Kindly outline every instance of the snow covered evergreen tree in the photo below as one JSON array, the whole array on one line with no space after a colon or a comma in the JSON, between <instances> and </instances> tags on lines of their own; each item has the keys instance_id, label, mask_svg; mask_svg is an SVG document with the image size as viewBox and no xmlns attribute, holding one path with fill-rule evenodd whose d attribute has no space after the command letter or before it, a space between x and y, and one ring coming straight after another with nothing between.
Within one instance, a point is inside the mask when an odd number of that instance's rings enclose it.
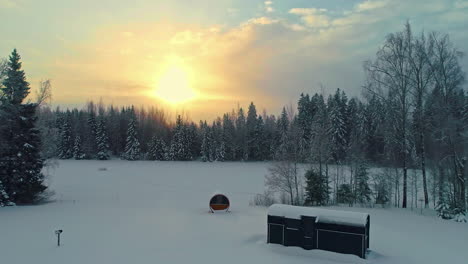
<instances>
[{"instance_id":1,"label":"snow covered evergreen tree","mask_svg":"<svg viewBox=\"0 0 468 264\"><path fill-rule=\"evenodd\" d=\"M191 139L187 131L187 126L183 122L181 117L179 114L176 121L176 125L174 129L174 134L171 143L170 152L171 160L178 160L183 161L192 160L192 156L191 149L192 144Z\"/></svg>"},{"instance_id":2,"label":"snow covered evergreen tree","mask_svg":"<svg viewBox=\"0 0 468 264\"><path fill-rule=\"evenodd\" d=\"M4 186L2 182L0 180L0 207L9 206L13 205L15 204L11 202L9 195L8 195Z\"/></svg>"},{"instance_id":3,"label":"snow covered evergreen tree","mask_svg":"<svg viewBox=\"0 0 468 264\"><path fill-rule=\"evenodd\" d=\"M0 141L9 143L2 147L0 151L0 169L1 195L2 203L29 204L38 201L42 192L47 188L44 184L44 177L42 170L44 163L40 156L41 140L39 131L36 127L37 115L36 117L37 104L22 104L25 98L29 93L30 88L24 72L21 68L20 56L15 49L10 56L7 66L6 73L6 77L3 81L3 87L1 87L0 112L6 121L0 134Z\"/></svg>"},{"instance_id":4,"label":"snow covered evergreen tree","mask_svg":"<svg viewBox=\"0 0 468 264\"><path fill-rule=\"evenodd\" d=\"M211 142L210 129L205 120L205 122L201 124L202 133L202 137L201 154L200 152L201 159L203 162L210 161L210 154Z\"/></svg>"},{"instance_id":5,"label":"snow covered evergreen tree","mask_svg":"<svg viewBox=\"0 0 468 264\"><path fill-rule=\"evenodd\" d=\"M223 139L225 143L225 159L228 160L235 160L236 151L235 140L235 128L234 123L229 114L224 114L223 117L222 127L223 131L222 133L223 135Z\"/></svg>"},{"instance_id":6,"label":"snow covered evergreen tree","mask_svg":"<svg viewBox=\"0 0 468 264\"><path fill-rule=\"evenodd\" d=\"M345 113L346 113L346 100L343 95L338 88L334 96L329 98L328 102L328 106L330 110L330 131L332 147L333 151L332 154L336 164L344 160L345 155L347 147L347 140L346 142L347 134L347 125Z\"/></svg>"},{"instance_id":7,"label":"snow covered evergreen tree","mask_svg":"<svg viewBox=\"0 0 468 264\"><path fill-rule=\"evenodd\" d=\"M64 122L59 126L60 132L60 140L58 146L58 157L61 159L69 159L73 157L73 144L71 126L71 114L68 110L64 118L60 120Z\"/></svg>"},{"instance_id":8,"label":"snow covered evergreen tree","mask_svg":"<svg viewBox=\"0 0 468 264\"><path fill-rule=\"evenodd\" d=\"M84 148L86 155L92 158L95 158L97 153L97 129L96 116L93 103L89 103L88 108L89 108L89 112L87 122L87 128L85 132L85 137Z\"/></svg>"},{"instance_id":9,"label":"snow covered evergreen tree","mask_svg":"<svg viewBox=\"0 0 468 264\"><path fill-rule=\"evenodd\" d=\"M85 155L82 149L81 137L79 135L75 137L75 140L73 150L73 158L77 160L80 160L85 158Z\"/></svg>"},{"instance_id":10,"label":"snow covered evergreen tree","mask_svg":"<svg viewBox=\"0 0 468 264\"><path fill-rule=\"evenodd\" d=\"M97 158L100 160L108 160L109 158L109 151L110 153L109 146L109 140L107 134L107 129L105 121L103 117L100 117L97 124L96 129L96 140L98 153L97 154Z\"/></svg>"},{"instance_id":11,"label":"snow covered evergreen tree","mask_svg":"<svg viewBox=\"0 0 468 264\"><path fill-rule=\"evenodd\" d=\"M327 204L329 193L329 188L328 183L325 176L319 174L316 170L311 169L306 172L305 176L306 180L306 185L305 189L306 193L306 198L305 203L311 205L317 205L319 206Z\"/></svg>"},{"instance_id":12,"label":"snow covered evergreen tree","mask_svg":"<svg viewBox=\"0 0 468 264\"><path fill-rule=\"evenodd\" d=\"M243 108L242 107L238 109L238 110L236 122L236 135L237 133L236 141L236 145L237 149L236 153L236 158L239 160L247 160L248 157L247 136L246 122L245 115Z\"/></svg>"},{"instance_id":13,"label":"snow covered evergreen tree","mask_svg":"<svg viewBox=\"0 0 468 264\"><path fill-rule=\"evenodd\" d=\"M249 106L248 111L246 122L246 128L247 150L247 159L250 160L255 160L257 159L258 147L258 143L256 130L257 122L257 114L255 105L254 105L252 101Z\"/></svg>"},{"instance_id":14,"label":"snow covered evergreen tree","mask_svg":"<svg viewBox=\"0 0 468 264\"><path fill-rule=\"evenodd\" d=\"M311 131L312 124L315 113L314 105L310 98L309 94L301 94L298 103L298 113L297 117L299 126L301 131L302 140L301 141L303 144L302 149L308 149L309 147Z\"/></svg>"},{"instance_id":15,"label":"snow covered evergreen tree","mask_svg":"<svg viewBox=\"0 0 468 264\"><path fill-rule=\"evenodd\" d=\"M148 146L148 159L151 160L158 160L160 161L165 160L165 153L166 146L163 140L157 137L158 136L153 136Z\"/></svg>"},{"instance_id":16,"label":"snow covered evergreen tree","mask_svg":"<svg viewBox=\"0 0 468 264\"><path fill-rule=\"evenodd\" d=\"M223 139L222 140L219 144L219 145L216 150L216 161L225 161L226 151L225 143Z\"/></svg>"},{"instance_id":17,"label":"snow covered evergreen tree","mask_svg":"<svg viewBox=\"0 0 468 264\"><path fill-rule=\"evenodd\" d=\"M348 184L341 184L338 189L337 194L337 202L347 204L351 206L352 205L354 200L354 195L351 186Z\"/></svg>"},{"instance_id":18,"label":"snow covered evergreen tree","mask_svg":"<svg viewBox=\"0 0 468 264\"><path fill-rule=\"evenodd\" d=\"M387 179L386 175L378 175L375 182L375 195L376 193L375 199L375 203L378 204L382 205L383 208L389 201L390 203L390 192L391 186L389 186L389 179Z\"/></svg>"},{"instance_id":19,"label":"snow covered evergreen tree","mask_svg":"<svg viewBox=\"0 0 468 264\"><path fill-rule=\"evenodd\" d=\"M138 160L140 157L140 143L137 136L136 123L135 119L132 118L129 123L127 131L127 138L125 147L125 151L122 157L127 160Z\"/></svg>"},{"instance_id":20,"label":"snow covered evergreen tree","mask_svg":"<svg viewBox=\"0 0 468 264\"><path fill-rule=\"evenodd\" d=\"M355 178L356 180L355 193L355 197L358 203L364 204L368 204L370 202L372 193L368 183L369 179L367 166L363 163L361 161L361 163L358 167Z\"/></svg>"},{"instance_id":21,"label":"snow covered evergreen tree","mask_svg":"<svg viewBox=\"0 0 468 264\"><path fill-rule=\"evenodd\" d=\"M281 116L278 121L278 134L279 138L277 140L279 141L279 145L276 152L276 159L282 160L287 155L289 143L288 136L289 125L289 121L287 113L285 107L283 107L282 111Z\"/></svg>"}]
</instances>

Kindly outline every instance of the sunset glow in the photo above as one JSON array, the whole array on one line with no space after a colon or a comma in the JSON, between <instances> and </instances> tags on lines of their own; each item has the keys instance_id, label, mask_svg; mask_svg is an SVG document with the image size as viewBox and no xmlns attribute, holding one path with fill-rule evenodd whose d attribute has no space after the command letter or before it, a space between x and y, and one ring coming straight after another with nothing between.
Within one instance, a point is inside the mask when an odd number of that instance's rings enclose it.
<instances>
[{"instance_id":1,"label":"sunset glow","mask_svg":"<svg viewBox=\"0 0 468 264\"><path fill-rule=\"evenodd\" d=\"M192 77L188 68L181 63L174 59L165 67L165 68L159 76L156 82L156 87L154 91L154 96L155 96L170 104L175 105L183 103L196 99L198 95L197 91L193 87Z\"/></svg>"},{"instance_id":2,"label":"sunset glow","mask_svg":"<svg viewBox=\"0 0 468 264\"><path fill-rule=\"evenodd\" d=\"M267 1L263 0L213 1L160 1L140 0L130 4L124 0L106 1L63 1L55 0L33 1L0 0L0 17L15 27L0 27L0 33L8 38L0 42L0 62L16 47L25 61L23 65L33 89L44 79L50 79L53 87L53 105L63 107L83 107L88 100L102 100L105 104L167 107L172 111L185 110L195 119L211 119L240 106L245 108L254 100L260 110L267 109L269 113L279 113L284 105L297 102L297 94L319 92L327 96L339 87L351 96L360 96L363 79L362 62L373 57L377 47L388 33L399 30L406 20L413 21L414 31L440 31L449 33L456 46L464 47L468 40L464 25L468 17L468 0L429 0L425 1L385 0L340 0L334 1L316 0ZM468 56L461 60L462 65L468 65ZM68 18L80 16L79 22ZM34 22L24 23L26 18Z\"/></svg>"}]
</instances>

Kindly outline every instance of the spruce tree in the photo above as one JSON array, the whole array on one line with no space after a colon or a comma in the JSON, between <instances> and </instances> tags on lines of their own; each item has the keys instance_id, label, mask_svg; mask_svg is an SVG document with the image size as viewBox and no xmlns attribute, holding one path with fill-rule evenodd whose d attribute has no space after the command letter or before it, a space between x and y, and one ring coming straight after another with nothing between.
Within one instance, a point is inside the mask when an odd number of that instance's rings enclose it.
<instances>
[{"instance_id":1,"label":"spruce tree","mask_svg":"<svg viewBox=\"0 0 468 264\"><path fill-rule=\"evenodd\" d=\"M59 128L60 132L60 137L58 147L58 157L61 159L69 159L73 157L73 144L71 126L71 114L68 110L67 112L64 119L62 119L63 123L62 124L61 123Z\"/></svg>"},{"instance_id":2,"label":"spruce tree","mask_svg":"<svg viewBox=\"0 0 468 264\"><path fill-rule=\"evenodd\" d=\"M246 121L244 112L243 108L239 108L238 110L236 122L236 135L237 133L236 141L236 145L237 149L236 153L236 159L243 160L247 160L248 156L247 138Z\"/></svg>"},{"instance_id":3,"label":"spruce tree","mask_svg":"<svg viewBox=\"0 0 468 264\"><path fill-rule=\"evenodd\" d=\"M148 160L156 160L156 147L157 137L155 136L153 136L148 144L148 149L147 156Z\"/></svg>"},{"instance_id":4,"label":"spruce tree","mask_svg":"<svg viewBox=\"0 0 468 264\"><path fill-rule=\"evenodd\" d=\"M4 186L2 182L0 180L0 207L8 206L13 205L15 204L11 202L9 195L8 195Z\"/></svg>"},{"instance_id":5,"label":"spruce tree","mask_svg":"<svg viewBox=\"0 0 468 264\"><path fill-rule=\"evenodd\" d=\"M180 114L177 118L176 125L174 129L174 133L173 138L171 144L171 151L170 155L172 156L172 160L177 160L186 161L192 159L191 147L192 143L192 139L189 135L187 125L183 123Z\"/></svg>"},{"instance_id":6,"label":"spruce tree","mask_svg":"<svg viewBox=\"0 0 468 264\"><path fill-rule=\"evenodd\" d=\"M73 158L77 160L80 160L85 158L85 154L83 153L82 148L81 138L79 135L75 137L75 139L73 151Z\"/></svg>"},{"instance_id":7,"label":"spruce tree","mask_svg":"<svg viewBox=\"0 0 468 264\"><path fill-rule=\"evenodd\" d=\"M217 148L216 155L216 161L225 161L226 151L224 139L222 139L222 140Z\"/></svg>"},{"instance_id":8,"label":"spruce tree","mask_svg":"<svg viewBox=\"0 0 468 264\"><path fill-rule=\"evenodd\" d=\"M202 143L201 147L201 151L200 156L201 154L201 160L204 162L209 161L213 161L210 159L211 139L209 128L210 129L206 124L206 120L205 122L205 125L203 129Z\"/></svg>"},{"instance_id":9,"label":"spruce tree","mask_svg":"<svg viewBox=\"0 0 468 264\"><path fill-rule=\"evenodd\" d=\"M97 148L98 148L97 143L97 128L96 115L93 109L89 110L89 114L87 122L87 126L85 142L85 151L88 156L92 158L95 158L98 151Z\"/></svg>"},{"instance_id":10,"label":"spruce tree","mask_svg":"<svg viewBox=\"0 0 468 264\"><path fill-rule=\"evenodd\" d=\"M132 118L129 123L127 131L127 138L125 147L125 151L123 155L123 158L127 160L138 160L140 156L140 144L138 138L137 139L136 123L135 119Z\"/></svg>"},{"instance_id":11,"label":"spruce tree","mask_svg":"<svg viewBox=\"0 0 468 264\"><path fill-rule=\"evenodd\" d=\"M278 136L277 140L279 143L279 145L276 152L276 159L283 160L286 158L288 152L289 144L289 138L288 134L289 126L289 121L287 113L285 107L283 107L280 119L278 121Z\"/></svg>"},{"instance_id":12,"label":"spruce tree","mask_svg":"<svg viewBox=\"0 0 468 264\"><path fill-rule=\"evenodd\" d=\"M40 195L46 188L43 182L44 176L41 171L44 165L42 158L40 156L41 140L39 131L36 127L37 116L36 116L37 104L22 104L24 100L29 93L29 84L26 80L25 74L21 67L20 57L15 48L10 57L1 89L2 94L0 104L0 111L3 117L2 130L0 134L0 141L9 143L1 147L1 153L0 168L1 196L2 204L27 204L35 202L39 199Z\"/></svg>"},{"instance_id":13,"label":"spruce tree","mask_svg":"<svg viewBox=\"0 0 468 264\"><path fill-rule=\"evenodd\" d=\"M225 143L225 159L228 160L234 160L235 158L235 150L236 148L234 140L235 138L235 127L233 122L228 114L224 114L223 116L223 120L222 124L223 128L223 139Z\"/></svg>"},{"instance_id":14,"label":"spruce tree","mask_svg":"<svg viewBox=\"0 0 468 264\"><path fill-rule=\"evenodd\" d=\"M354 200L354 195L351 186L348 184L341 184L338 189L337 192L337 202L339 203L343 203L348 204L351 206Z\"/></svg>"},{"instance_id":15,"label":"spruce tree","mask_svg":"<svg viewBox=\"0 0 468 264\"><path fill-rule=\"evenodd\" d=\"M165 160L165 151L166 147L164 141L156 136L153 136L149 144L148 145L148 159L151 160L161 160L159 161Z\"/></svg>"},{"instance_id":16,"label":"spruce tree","mask_svg":"<svg viewBox=\"0 0 468 264\"><path fill-rule=\"evenodd\" d=\"M29 84L26 80L25 72L21 69L22 65L20 61L21 58L16 49L15 48L9 58L5 75L6 77L3 81L2 94L2 98L3 102L7 102L13 105L20 105L30 92Z\"/></svg>"},{"instance_id":17,"label":"spruce tree","mask_svg":"<svg viewBox=\"0 0 468 264\"><path fill-rule=\"evenodd\" d=\"M97 158L100 160L108 160L109 158L109 151L110 153L109 146L109 140L107 134L107 129L105 121L103 117L100 117L97 124L96 129L96 140L98 153L97 154Z\"/></svg>"},{"instance_id":18,"label":"spruce tree","mask_svg":"<svg viewBox=\"0 0 468 264\"><path fill-rule=\"evenodd\" d=\"M328 183L325 177L318 172L312 169L307 171L305 176L306 180L306 185L305 189L306 193L306 204L313 205L317 205L319 206L327 204L329 193L329 188Z\"/></svg>"},{"instance_id":19,"label":"spruce tree","mask_svg":"<svg viewBox=\"0 0 468 264\"><path fill-rule=\"evenodd\" d=\"M361 162L358 167L355 178L356 180L355 192L355 196L358 202L362 204L366 204L370 202L372 193L368 183L369 179L367 166L363 163Z\"/></svg>"},{"instance_id":20,"label":"spruce tree","mask_svg":"<svg viewBox=\"0 0 468 264\"><path fill-rule=\"evenodd\" d=\"M337 163L344 160L345 155L347 146L346 137L347 139L347 123L345 117L346 106L344 102L347 101L342 96L338 88L334 96L329 98L328 103L330 114L330 131L332 147L333 153L332 154L335 161Z\"/></svg>"},{"instance_id":21,"label":"spruce tree","mask_svg":"<svg viewBox=\"0 0 468 264\"><path fill-rule=\"evenodd\" d=\"M255 105L254 105L252 101L249 106L247 118L246 122L247 148L247 159L250 160L257 160L258 158L259 144L259 136L257 132L258 121L257 117L257 113Z\"/></svg>"}]
</instances>

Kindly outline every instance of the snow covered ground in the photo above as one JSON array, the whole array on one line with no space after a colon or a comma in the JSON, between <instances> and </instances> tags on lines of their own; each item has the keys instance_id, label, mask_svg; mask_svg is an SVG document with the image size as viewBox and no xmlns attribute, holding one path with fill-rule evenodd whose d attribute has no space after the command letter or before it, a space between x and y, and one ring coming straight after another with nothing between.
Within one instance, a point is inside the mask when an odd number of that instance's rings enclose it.
<instances>
[{"instance_id":1,"label":"snow covered ground","mask_svg":"<svg viewBox=\"0 0 468 264\"><path fill-rule=\"evenodd\" d=\"M139 263L321 263L468 263L468 224L444 221L431 216L423 216L409 210L344 208L337 209L367 212L371 214L371 253L366 261L354 256L316 250L308 251L298 248L266 244L266 208L250 207L249 202L255 193L263 192L268 163L227 163L114 161L61 161L51 176L51 187L55 192L55 201L43 205L0 208L0 263L12 264L33 263L61 264L66 263L94 263L98 264ZM221 191L228 195L232 204L232 213L208 214L208 200L214 191ZM63 229L61 248L56 246L55 229Z\"/></svg>"}]
</instances>

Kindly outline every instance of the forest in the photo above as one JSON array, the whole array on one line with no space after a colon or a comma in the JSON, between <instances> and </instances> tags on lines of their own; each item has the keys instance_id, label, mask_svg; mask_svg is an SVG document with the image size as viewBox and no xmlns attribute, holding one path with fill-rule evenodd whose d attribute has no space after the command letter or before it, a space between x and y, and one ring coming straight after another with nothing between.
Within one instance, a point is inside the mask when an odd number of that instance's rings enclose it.
<instances>
[{"instance_id":1,"label":"forest","mask_svg":"<svg viewBox=\"0 0 468 264\"><path fill-rule=\"evenodd\" d=\"M53 108L45 104L37 106L37 126L40 132L42 159L106 159L183 161L198 160L206 162L241 161L274 161L265 182L272 190L281 192L286 203L321 205L339 203L367 203L390 204L405 208L409 206L408 193L414 184L422 184L424 207L435 207L442 218L456 218L465 214L467 201L468 115L468 96L465 84L465 73L460 63L463 53L454 46L448 35L435 32L413 32L408 23L403 30L388 35L374 57L362 64L366 79L362 87L362 96L349 98L343 89L338 88L329 94L312 92L318 87L303 87L308 93L299 94L296 107L286 105L278 115L258 111L253 101L247 108L239 107L211 121L203 120L196 122L178 114L174 123L164 109L155 107L114 106L91 101L82 109ZM297 168L306 164L311 168L306 173L305 197L302 194L301 171ZM370 173L373 167L384 168L381 173ZM41 86L46 90L51 84L46 80Z\"/></svg>"}]
</instances>

